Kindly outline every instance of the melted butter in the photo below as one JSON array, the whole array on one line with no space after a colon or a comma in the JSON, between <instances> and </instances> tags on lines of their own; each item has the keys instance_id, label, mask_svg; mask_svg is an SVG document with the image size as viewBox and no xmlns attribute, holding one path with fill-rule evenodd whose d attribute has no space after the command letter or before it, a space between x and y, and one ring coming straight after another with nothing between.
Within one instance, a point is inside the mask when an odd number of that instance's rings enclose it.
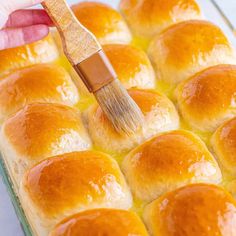
<instances>
[{"instance_id":1,"label":"melted butter","mask_svg":"<svg viewBox=\"0 0 236 236\"><path fill-rule=\"evenodd\" d=\"M149 47L150 40L145 39L137 37L133 37L133 41L132 39L131 45L132 45L139 48L144 50L145 51L149 50L148 49L148 45Z\"/></svg>"},{"instance_id":2,"label":"melted butter","mask_svg":"<svg viewBox=\"0 0 236 236\"><path fill-rule=\"evenodd\" d=\"M142 218L144 208L146 204L142 201L136 198L134 198L133 201L133 205L132 210L134 211Z\"/></svg>"},{"instance_id":3,"label":"melted butter","mask_svg":"<svg viewBox=\"0 0 236 236\"><path fill-rule=\"evenodd\" d=\"M156 90L161 93L166 95L170 99L173 101L174 99L174 95L175 87L172 86L166 82L162 80L157 80Z\"/></svg>"},{"instance_id":4,"label":"melted butter","mask_svg":"<svg viewBox=\"0 0 236 236\"><path fill-rule=\"evenodd\" d=\"M194 133L201 138L202 142L203 140L204 142L208 147L209 148L211 146L210 141L211 137L213 134L213 132L204 132L197 130L193 128L180 116L180 129L182 129L190 131Z\"/></svg>"},{"instance_id":5,"label":"melted butter","mask_svg":"<svg viewBox=\"0 0 236 236\"><path fill-rule=\"evenodd\" d=\"M95 98L92 96L83 96L82 94L80 101L74 106L77 108L82 112L87 110L91 105L95 103Z\"/></svg>"},{"instance_id":6,"label":"melted butter","mask_svg":"<svg viewBox=\"0 0 236 236\"><path fill-rule=\"evenodd\" d=\"M68 60L65 56L61 56L55 61L55 65L56 64L63 67L68 71L72 70L71 69L71 65Z\"/></svg>"},{"instance_id":7,"label":"melted butter","mask_svg":"<svg viewBox=\"0 0 236 236\"><path fill-rule=\"evenodd\" d=\"M106 151L105 154L106 153L114 159L115 159L118 164L120 167L120 169L124 158L128 153L122 153L122 154L114 152L115 151ZM103 151L100 147L96 146L93 146L92 150L100 152L103 152L104 154L104 150Z\"/></svg>"}]
</instances>

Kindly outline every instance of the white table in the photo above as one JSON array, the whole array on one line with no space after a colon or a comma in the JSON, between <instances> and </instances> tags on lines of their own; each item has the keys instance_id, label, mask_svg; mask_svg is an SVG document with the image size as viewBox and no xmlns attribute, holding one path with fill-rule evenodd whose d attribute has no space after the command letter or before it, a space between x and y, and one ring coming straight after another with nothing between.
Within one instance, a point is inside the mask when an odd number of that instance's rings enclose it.
<instances>
[{"instance_id":1,"label":"white table","mask_svg":"<svg viewBox=\"0 0 236 236\"><path fill-rule=\"evenodd\" d=\"M0 179L0 235L5 236L23 236L23 232L22 231L19 223L15 214L9 198L4 185L1 178ZM212 21L218 24L228 35L230 39L235 46L236 48L236 38L234 38L230 32L230 30L226 27L224 23L219 17L219 15L216 10L208 6L209 4L209 0L198 0L203 7L204 9L205 16ZM236 18L234 17L236 10L236 0L216 0L225 12L236 28ZM111 4L116 5L118 1L119 0L106 0ZM79 2L71 0L70 3L75 2Z\"/></svg>"}]
</instances>

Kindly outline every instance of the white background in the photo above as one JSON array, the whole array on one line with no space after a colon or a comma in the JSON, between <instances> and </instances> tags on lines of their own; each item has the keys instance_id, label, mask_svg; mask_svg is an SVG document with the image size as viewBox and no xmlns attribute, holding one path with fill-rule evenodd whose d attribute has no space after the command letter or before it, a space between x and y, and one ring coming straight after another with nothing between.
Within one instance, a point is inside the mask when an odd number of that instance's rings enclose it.
<instances>
[{"instance_id":1,"label":"white background","mask_svg":"<svg viewBox=\"0 0 236 236\"><path fill-rule=\"evenodd\" d=\"M0 177L0 231L1 229L0 235L3 236L23 236L19 223L15 215L13 208L11 204L7 193L4 185ZM225 25L214 8L210 7L209 8L210 0L198 0L202 7L204 11L206 18L207 18L221 26L228 36L234 45L236 46L236 40L232 35L229 30ZM236 9L236 0L217 0L218 3L225 12L229 18L235 26L236 28L236 19L235 15ZM103 1L106 2L114 6L116 6L119 1L117 0L107 0ZM70 0L72 1L67 1L70 3L77 2L79 1L74 1Z\"/></svg>"}]
</instances>

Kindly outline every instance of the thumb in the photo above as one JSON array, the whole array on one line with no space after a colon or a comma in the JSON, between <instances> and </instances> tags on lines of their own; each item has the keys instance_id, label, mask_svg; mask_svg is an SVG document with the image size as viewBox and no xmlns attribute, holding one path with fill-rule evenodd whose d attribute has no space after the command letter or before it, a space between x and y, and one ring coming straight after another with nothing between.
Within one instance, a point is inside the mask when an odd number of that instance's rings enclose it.
<instances>
[{"instance_id":1,"label":"thumb","mask_svg":"<svg viewBox=\"0 0 236 236\"><path fill-rule=\"evenodd\" d=\"M21 9L25 8L30 7L39 3L43 1L44 0L6 0L2 2L1 1L0 8L0 28L2 28L5 24L8 19L8 16L13 12L19 9Z\"/></svg>"}]
</instances>

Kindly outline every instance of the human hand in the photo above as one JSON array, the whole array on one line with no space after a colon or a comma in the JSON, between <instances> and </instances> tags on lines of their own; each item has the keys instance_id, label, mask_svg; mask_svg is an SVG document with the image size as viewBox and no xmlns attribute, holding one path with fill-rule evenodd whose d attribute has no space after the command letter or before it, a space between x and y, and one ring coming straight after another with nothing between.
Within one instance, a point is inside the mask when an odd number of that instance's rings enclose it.
<instances>
[{"instance_id":1,"label":"human hand","mask_svg":"<svg viewBox=\"0 0 236 236\"><path fill-rule=\"evenodd\" d=\"M44 37L50 32L48 27L52 25L50 18L44 10L18 10L35 5L43 1L41 0L1 0L0 7L0 50L19 46L33 42L39 40Z\"/></svg>"}]
</instances>

